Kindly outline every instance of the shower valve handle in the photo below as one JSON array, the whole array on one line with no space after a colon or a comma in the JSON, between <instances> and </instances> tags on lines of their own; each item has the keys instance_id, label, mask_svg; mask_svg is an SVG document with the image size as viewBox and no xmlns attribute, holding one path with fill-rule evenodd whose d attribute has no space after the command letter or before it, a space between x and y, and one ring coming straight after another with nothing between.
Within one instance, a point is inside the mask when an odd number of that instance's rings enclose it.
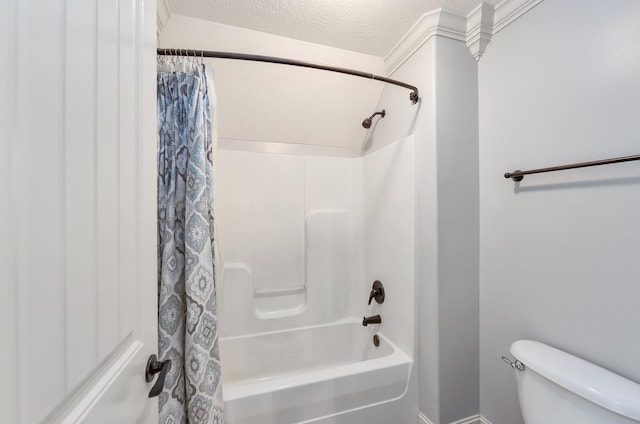
<instances>
[{"instance_id":1,"label":"shower valve handle","mask_svg":"<svg viewBox=\"0 0 640 424\"><path fill-rule=\"evenodd\" d=\"M158 362L156 354L153 354L149 357L146 368L145 377L147 382L151 382L153 380L153 376L157 373L160 373L155 383L151 389L148 396L150 398L158 396L162 391L164 387L164 382L167 374L171 367L171 360L159 361Z\"/></svg>"},{"instance_id":2,"label":"shower valve handle","mask_svg":"<svg viewBox=\"0 0 640 424\"><path fill-rule=\"evenodd\" d=\"M368 302L368 305L371 305L371 302L374 298L378 304L382 304L384 302L385 298L385 292L383 284L380 281L376 280L373 284L370 294Z\"/></svg>"},{"instance_id":3,"label":"shower valve handle","mask_svg":"<svg viewBox=\"0 0 640 424\"><path fill-rule=\"evenodd\" d=\"M370 293L370 295L368 301L368 305L371 305L372 300L377 296L380 294L381 294L379 289L372 289Z\"/></svg>"}]
</instances>

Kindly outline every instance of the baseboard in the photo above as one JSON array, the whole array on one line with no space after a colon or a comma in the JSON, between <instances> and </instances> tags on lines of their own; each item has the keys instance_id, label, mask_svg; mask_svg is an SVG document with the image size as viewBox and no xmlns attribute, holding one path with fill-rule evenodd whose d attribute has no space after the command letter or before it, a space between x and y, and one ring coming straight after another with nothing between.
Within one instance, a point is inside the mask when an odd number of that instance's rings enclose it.
<instances>
[{"instance_id":1,"label":"baseboard","mask_svg":"<svg viewBox=\"0 0 640 424\"><path fill-rule=\"evenodd\" d=\"M487 419L479 415L475 415L449 424L491 424ZM433 424L421 411L418 415L418 424Z\"/></svg>"},{"instance_id":2,"label":"baseboard","mask_svg":"<svg viewBox=\"0 0 640 424\"><path fill-rule=\"evenodd\" d=\"M420 424L434 424L421 412L420 411L418 415L418 419L417 423Z\"/></svg>"},{"instance_id":3,"label":"baseboard","mask_svg":"<svg viewBox=\"0 0 640 424\"><path fill-rule=\"evenodd\" d=\"M452 424L491 424L490 422L483 417L479 415L474 415L476 416L469 417L462 420L451 423Z\"/></svg>"}]
</instances>

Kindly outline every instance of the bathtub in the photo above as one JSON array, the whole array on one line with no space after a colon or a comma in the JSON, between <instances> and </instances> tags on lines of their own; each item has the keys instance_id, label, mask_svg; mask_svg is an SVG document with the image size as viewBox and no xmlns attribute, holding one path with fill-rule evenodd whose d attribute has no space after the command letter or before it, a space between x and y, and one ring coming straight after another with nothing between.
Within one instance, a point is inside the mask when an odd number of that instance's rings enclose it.
<instances>
[{"instance_id":1,"label":"bathtub","mask_svg":"<svg viewBox=\"0 0 640 424\"><path fill-rule=\"evenodd\" d=\"M401 398L407 389L412 363L411 358L391 343L385 336L376 332L378 325L363 327L359 321L350 320L337 323L243 336L220 338L223 392L225 403L225 416L227 424L286 424L311 422ZM373 334L378 334L380 341L379 347L375 347L372 340Z\"/></svg>"}]
</instances>

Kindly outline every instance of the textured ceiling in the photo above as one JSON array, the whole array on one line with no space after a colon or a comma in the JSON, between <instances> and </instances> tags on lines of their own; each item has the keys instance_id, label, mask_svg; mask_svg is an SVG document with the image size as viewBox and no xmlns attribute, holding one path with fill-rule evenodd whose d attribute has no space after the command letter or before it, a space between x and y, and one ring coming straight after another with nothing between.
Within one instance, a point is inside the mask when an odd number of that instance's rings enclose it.
<instances>
[{"instance_id":1,"label":"textured ceiling","mask_svg":"<svg viewBox=\"0 0 640 424\"><path fill-rule=\"evenodd\" d=\"M422 14L441 8L465 16L479 4L481 0L166 0L171 12L179 14L283 36L296 39L384 57ZM495 5L502 0L484 0Z\"/></svg>"}]
</instances>

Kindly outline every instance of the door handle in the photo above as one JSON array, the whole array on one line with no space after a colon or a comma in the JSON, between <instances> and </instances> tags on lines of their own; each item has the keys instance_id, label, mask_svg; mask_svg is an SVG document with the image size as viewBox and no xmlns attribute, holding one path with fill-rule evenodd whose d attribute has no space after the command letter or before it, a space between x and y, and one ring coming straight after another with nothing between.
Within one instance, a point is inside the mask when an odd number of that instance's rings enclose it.
<instances>
[{"instance_id":1,"label":"door handle","mask_svg":"<svg viewBox=\"0 0 640 424\"><path fill-rule=\"evenodd\" d=\"M146 368L145 377L147 382L152 382L154 374L160 373L155 383L151 389L148 396L150 398L158 396L162 391L164 387L164 382L167 374L171 367L171 360L159 361L158 362L156 354L153 354L149 357Z\"/></svg>"}]
</instances>

